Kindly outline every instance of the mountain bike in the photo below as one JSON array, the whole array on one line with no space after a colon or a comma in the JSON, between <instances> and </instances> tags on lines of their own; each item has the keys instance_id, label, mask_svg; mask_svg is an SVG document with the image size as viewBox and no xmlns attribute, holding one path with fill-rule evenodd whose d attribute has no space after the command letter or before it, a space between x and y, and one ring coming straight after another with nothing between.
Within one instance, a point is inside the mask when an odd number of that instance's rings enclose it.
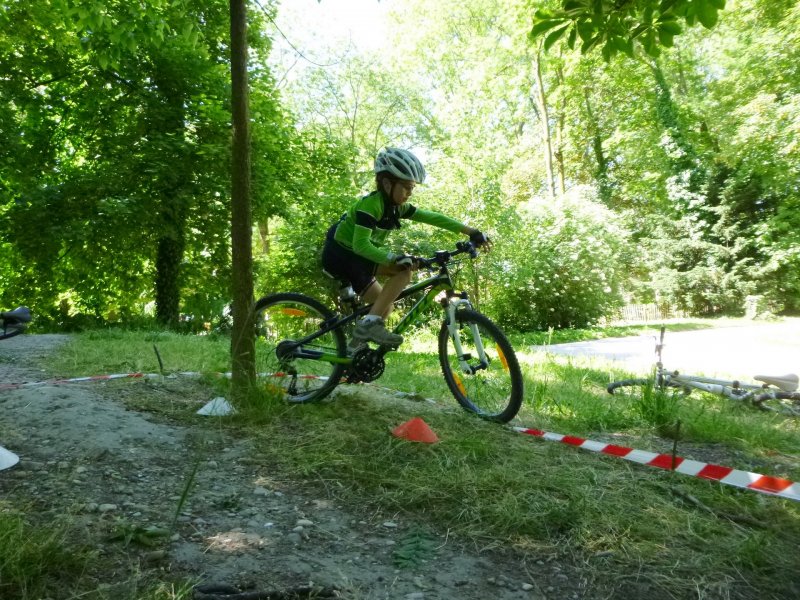
<instances>
[{"instance_id":1,"label":"mountain bike","mask_svg":"<svg viewBox=\"0 0 800 600\"><path fill-rule=\"evenodd\" d=\"M357 319L369 312L371 305L363 305L345 282L337 301L339 311L335 312L316 299L300 293L276 293L257 300L254 311L257 331L256 358L259 381L269 389L279 391L288 401L298 403L318 401L326 397L341 383L373 382L384 373L386 355L396 347L366 344L353 351L348 350L347 335ZM466 292L455 291L450 269L465 259L475 259L478 253L472 242L459 242L454 251L437 251L433 257L417 259L419 269L436 273L406 287L397 300L420 296L401 317L392 330L401 335L413 326L428 322L434 305L442 306L443 321L438 333L438 356L442 373L450 391L463 408L488 420L508 422L519 412L523 396L523 379L515 351L501 329L487 317L473 308Z\"/></svg>"},{"instance_id":2,"label":"mountain bike","mask_svg":"<svg viewBox=\"0 0 800 600\"><path fill-rule=\"evenodd\" d=\"M736 380L718 379L684 374L677 371L671 371L665 368L662 361L662 352L664 345L665 328L661 327L659 342L655 345L657 360L653 377L622 380L610 383L607 387L608 393L613 394L621 388L649 386L662 391L668 388L675 388L687 395L693 390L698 390L741 402L749 403L760 409L793 416L800 416L800 392L797 391L800 379L795 373L777 376L757 375L752 378L759 383L749 383Z\"/></svg>"},{"instance_id":3,"label":"mountain bike","mask_svg":"<svg viewBox=\"0 0 800 600\"><path fill-rule=\"evenodd\" d=\"M10 311L4 312L0 312L0 340L7 339L20 334L25 330L27 325L31 320L31 315L30 310L26 307L22 306Z\"/></svg>"}]
</instances>

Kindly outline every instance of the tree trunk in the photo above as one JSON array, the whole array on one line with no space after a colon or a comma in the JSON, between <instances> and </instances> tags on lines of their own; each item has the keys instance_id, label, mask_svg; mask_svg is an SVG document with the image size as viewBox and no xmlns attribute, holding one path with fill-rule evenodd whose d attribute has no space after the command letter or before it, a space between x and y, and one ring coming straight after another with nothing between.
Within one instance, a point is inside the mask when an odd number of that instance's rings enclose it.
<instances>
[{"instance_id":1,"label":"tree trunk","mask_svg":"<svg viewBox=\"0 0 800 600\"><path fill-rule=\"evenodd\" d=\"M547 178L547 186L550 199L555 199L555 193L553 163L552 145L549 121L549 114L546 99L546 95L543 82L541 66L541 49L538 49L535 61L535 73L537 89L536 98L537 105L541 120L543 141L543 147Z\"/></svg>"},{"instance_id":2,"label":"tree trunk","mask_svg":"<svg viewBox=\"0 0 800 600\"><path fill-rule=\"evenodd\" d=\"M157 246L155 287L156 315L159 322L169 327L178 326L180 314L180 270L185 245L183 231L177 231L176 235L163 237L159 239Z\"/></svg>"},{"instance_id":3,"label":"tree trunk","mask_svg":"<svg viewBox=\"0 0 800 600\"><path fill-rule=\"evenodd\" d=\"M265 255L269 255L271 247L270 235L269 226L269 220L267 217L263 217L263 220L258 221L257 225L261 242L261 250Z\"/></svg>"},{"instance_id":4,"label":"tree trunk","mask_svg":"<svg viewBox=\"0 0 800 600\"><path fill-rule=\"evenodd\" d=\"M598 122L593 110L588 86L584 88L584 99L588 125L589 128L588 133L591 138L593 151L596 163L595 178L598 188L598 193L601 201L605 206L610 206L611 202L611 188L608 178L608 160L605 156L602 143L602 139Z\"/></svg>"},{"instance_id":5,"label":"tree trunk","mask_svg":"<svg viewBox=\"0 0 800 600\"><path fill-rule=\"evenodd\" d=\"M556 124L556 148L554 152L554 156L556 164L556 176L558 188L558 193L563 196L566 192L565 177L565 165L563 151L563 141L565 120L566 104L566 96L564 92L564 83L563 68L559 66L556 72L557 79L560 90L557 113Z\"/></svg>"},{"instance_id":6,"label":"tree trunk","mask_svg":"<svg viewBox=\"0 0 800 600\"><path fill-rule=\"evenodd\" d=\"M184 255L186 222L188 210L184 190L190 178L184 168L175 168L174 163L183 164L186 151L185 142L185 95L179 84L171 75L170 65L157 62L154 66L153 78L158 99L162 105L155 110L151 124L154 142L159 145L163 155L171 157L168 165L158 164L153 166L157 174L153 191L157 195L160 205L161 236L157 243L155 289L156 317L164 326L175 328L179 325L181 292L181 267Z\"/></svg>"},{"instance_id":7,"label":"tree trunk","mask_svg":"<svg viewBox=\"0 0 800 600\"><path fill-rule=\"evenodd\" d=\"M252 224L250 190L251 186L250 163L250 143L248 98L246 20L247 16L245 0L230 0L231 38L232 119L233 127L231 223L232 259L233 326L231 344L232 374L231 393L233 402L242 402L255 381L255 335L253 321Z\"/></svg>"}]
</instances>

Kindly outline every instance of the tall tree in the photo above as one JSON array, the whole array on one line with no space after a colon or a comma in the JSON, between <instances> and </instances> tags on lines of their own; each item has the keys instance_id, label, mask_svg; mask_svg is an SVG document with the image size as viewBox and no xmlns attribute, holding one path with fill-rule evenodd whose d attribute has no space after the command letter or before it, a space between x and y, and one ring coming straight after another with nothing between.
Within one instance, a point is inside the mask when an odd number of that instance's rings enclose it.
<instances>
[{"instance_id":1,"label":"tall tree","mask_svg":"<svg viewBox=\"0 0 800 600\"><path fill-rule=\"evenodd\" d=\"M154 0L136 4L116 2L77 6L69 0L5 3L0 21L0 60L0 120L12 143L0 148L4 190L0 203L10 219L2 221L4 268L12 267L0 286L8 294L36 305L38 314L58 319L73 313L116 318L141 311L155 300L160 320L175 325L180 315L191 314L194 327L219 317L230 296L230 140L229 5L223 0L184 0L168 4ZM256 101L259 111L253 123L259 139L275 141L263 145L258 164L268 163L280 182L291 178L292 167L285 158L293 126L285 125L268 71L258 66L250 73L259 90ZM269 47L255 14L249 50L262 61ZM294 200L273 187L261 185L258 192L274 203ZM35 263L35 275L25 270Z\"/></svg>"},{"instance_id":2,"label":"tall tree","mask_svg":"<svg viewBox=\"0 0 800 600\"><path fill-rule=\"evenodd\" d=\"M231 343L232 371L232 395L234 400L242 401L255 378L255 335L253 323L252 226L250 193L251 189L250 168L250 146L247 67L247 13L245 0L230 0L230 19L233 140L231 222L233 312L233 327Z\"/></svg>"}]
</instances>

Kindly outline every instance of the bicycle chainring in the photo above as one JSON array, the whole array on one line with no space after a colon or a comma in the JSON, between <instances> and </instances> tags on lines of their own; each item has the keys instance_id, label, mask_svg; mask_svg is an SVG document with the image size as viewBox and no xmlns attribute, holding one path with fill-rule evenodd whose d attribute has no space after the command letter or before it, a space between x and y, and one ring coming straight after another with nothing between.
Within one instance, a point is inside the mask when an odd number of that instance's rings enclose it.
<instances>
[{"instance_id":1,"label":"bicycle chainring","mask_svg":"<svg viewBox=\"0 0 800 600\"><path fill-rule=\"evenodd\" d=\"M347 383L371 382L377 379L383 374L385 367L385 362L383 354L380 350L375 350L364 345L356 351L353 357L347 376Z\"/></svg>"}]
</instances>

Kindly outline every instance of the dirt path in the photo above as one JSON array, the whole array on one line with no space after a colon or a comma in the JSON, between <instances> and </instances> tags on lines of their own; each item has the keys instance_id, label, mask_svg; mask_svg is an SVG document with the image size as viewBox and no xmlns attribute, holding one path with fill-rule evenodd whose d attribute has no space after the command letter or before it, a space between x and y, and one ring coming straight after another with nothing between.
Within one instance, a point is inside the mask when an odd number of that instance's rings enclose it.
<instances>
[{"instance_id":1,"label":"dirt path","mask_svg":"<svg viewBox=\"0 0 800 600\"><path fill-rule=\"evenodd\" d=\"M557 563L521 557L510 551L479 551L447 536L434 540L437 547L428 560L407 568L398 566L398 551L417 525L398 515L361 514L357 507L340 506L329 496L266 465L252 452L247 439L237 439L211 418L192 428L126 409L121 399L132 386L148 386L148 392L167 401L195 402L199 409L213 394L197 383L168 381L155 383L146 381L34 386L0 391L0 444L21 456L19 465L0 472L0 498L14 507L29 507L42 522L67 515L76 540L99 550L100 560L93 570L95 590L103 598L127 599L146 582L192 578L199 582L230 585L243 590L266 592L293 590L310 584L340 590L335 597L358 599L487 599L592 598L581 587L580 578ZM30 366L66 339L62 336L22 336L0 343L0 384L39 381L43 375ZM173 528L172 520L195 466L194 486ZM168 529L164 536L147 537L156 529ZM148 539L155 541L154 547L136 543Z\"/></svg>"}]
</instances>

